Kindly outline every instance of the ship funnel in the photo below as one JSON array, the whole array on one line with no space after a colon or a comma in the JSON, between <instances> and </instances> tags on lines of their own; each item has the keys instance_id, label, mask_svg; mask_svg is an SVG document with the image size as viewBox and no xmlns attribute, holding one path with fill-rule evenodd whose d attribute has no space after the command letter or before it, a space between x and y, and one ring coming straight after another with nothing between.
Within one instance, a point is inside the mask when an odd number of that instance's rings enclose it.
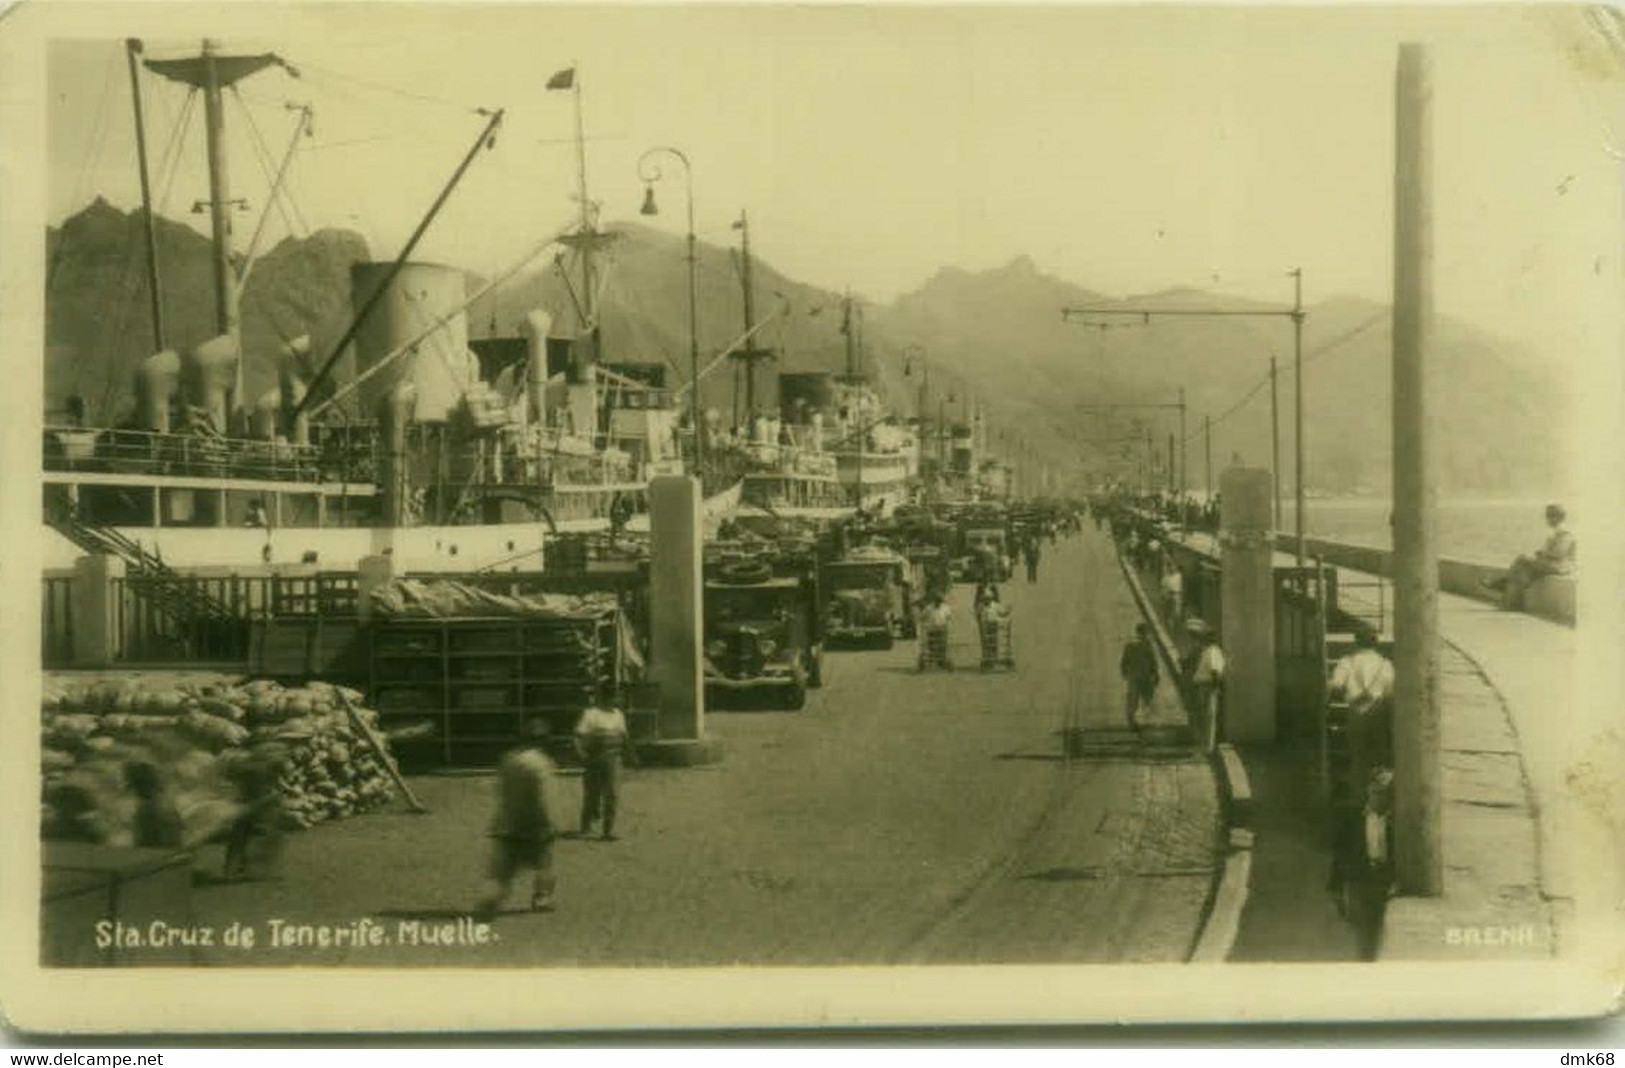
<instances>
[{"instance_id":1,"label":"ship funnel","mask_svg":"<svg viewBox=\"0 0 1625 1068\"><path fill-rule=\"evenodd\" d=\"M135 381L138 423L143 429L157 433L169 433L171 406L179 389L179 381L182 366L180 356L172 350L165 350L146 357L138 366Z\"/></svg>"},{"instance_id":2,"label":"ship funnel","mask_svg":"<svg viewBox=\"0 0 1625 1068\"><path fill-rule=\"evenodd\" d=\"M527 344L527 354L525 379L526 389L526 417L528 422L541 425L545 416L545 394L548 375L547 340L551 332L552 320L550 315L541 311L533 311L526 315L521 328Z\"/></svg>"},{"instance_id":3,"label":"ship funnel","mask_svg":"<svg viewBox=\"0 0 1625 1068\"><path fill-rule=\"evenodd\" d=\"M207 340L192 349L182 370L187 402L204 411L215 429L222 434L230 433L230 404L236 380L236 372L240 356L237 339L228 333Z\"/></svg>"},{"instance_id":4,"label":"ship funnel","mask_svg":"<svg viewBox=\"0 0 1625 1068\"><path fill-rule=\"evenodd\" d=\"M292 412L306 396L308 385L304 375L311 349L309 336L300 336L290 341L281 351L278 367L280 412ZM300 412L292 421L291 427L284 420L281 429L290 442L300 445L309 444L309 421L307 412Z\"/></svg>"},{"instance_id":5,"label":"ship funnel","mask_svg":"<svg viewBox=\"0 0 1625 1068\"><path fill-rule=\"evenodd\" d=\"M274 441L278 433L282 403L281 395L279 389L270 389L263 393L254 403L250 420L251 437L258 440Z\"/></svg>"},{"instance_id":6,"label":"ship funnel","mask_svg":"<svg viewBox=\"0 0 1625 1068\"><path fill-rule=\"evenodd\" d=\"M406 263L356 333L354 366L359 376L411 341L413 346L359 386L361 408L373 412L401 381L414 385L417 397L416 419L427 422L445 422L457 408L466 390L479 379L478 362L468 348L465 274L456 268L428 263ZM352 265L352 302L358 311L388 278L392 263L375 262Z\"/></svg>"},{"instance_id":7,"label":"ship funnel","mask_svg":"<svg viewBox=\"0 0 1625 1068\"><path fill-rule=\"evenodd\" d=\"M391 393L380 400L377 410L384 447L380 475L384 522L393 526L408 525L407 504L410 493L407 457L407 430L414 417L417 401L416 387L408 382L399 382Z\"/></svg>"}]
</instances>

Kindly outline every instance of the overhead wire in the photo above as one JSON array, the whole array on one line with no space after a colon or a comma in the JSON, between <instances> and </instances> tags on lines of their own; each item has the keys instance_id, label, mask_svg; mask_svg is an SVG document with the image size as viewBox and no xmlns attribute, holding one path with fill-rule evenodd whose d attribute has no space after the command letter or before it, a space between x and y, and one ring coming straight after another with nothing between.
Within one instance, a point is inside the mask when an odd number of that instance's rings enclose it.
<instances>
[{"instance_id":1,"label":"overhead wire","mask_svg":"<svg viewBox=\"0 0 1625 1068\"><path fill-rule=\"evenodd\" d=\"M1304 355L1302 363L1306 370L1312 363L1383 321L1389 318L1391 310L1385 309L1376 313L1329 341L1323 343ZM1270 382L1270 376L1267 372L1243 397L1224 412L1210 421L1208 426L1217 426L1239 411ZM1182 440L1182 444L1188 444L1200 438L1204 432L1199 430L1189 434ZM1278 374L1289 375L1295 370L1290 366L1278 369Z\"/></svg>"},{"instance_id":2,"label":"overhead wire","mask_svg":"<svg viewBox=\"0 0 1625 1068\"><path fill-rule=\"evenodd\" d=\"M403 89L383 83L360 78L306 62L300 64L301 71L307 74L315 74L318 81L328 80L341 82L419 102L451 107L476 113L480 111L478 107L446 98Z\"/></svg>"}]
</instances>

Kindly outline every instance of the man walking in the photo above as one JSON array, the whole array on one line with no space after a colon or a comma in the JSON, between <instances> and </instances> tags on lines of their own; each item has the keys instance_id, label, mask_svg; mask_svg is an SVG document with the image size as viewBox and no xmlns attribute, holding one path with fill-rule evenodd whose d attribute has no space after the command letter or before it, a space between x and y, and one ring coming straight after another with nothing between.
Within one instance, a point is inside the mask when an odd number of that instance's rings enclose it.
<instances>
[{"instance_id":1,"label":"man walking","mask_svg":"<svg viewBox=\"0 0 1625 1068\"><path fill-rule=\"evenodd\" d=\"M585 710L574 731L574 742L577 754L583 761L583 800L579 828L582 838L590 835L595 823L602 817L602 840L614 842L623 754L628 741L628 729L623 711L609 706L608 696L600 693L600 700Z\"/></svg>"},{"instance_id":2,"label":"man walking","mask_svg":"<svg viewBox=\"0 0 1625 1068\"><path fill-rule=\"evenodd\" d=\"M1037 578L1041 551L1038 539L1034 537L1027 541L1024 554L1027 574L1027 579L1030 584L1035 583Z\"/></svg>"},{"instance_id":3,"label":"man walking","mask_svg":"<svg viewBox=\"0 0 1625 1068\"><path fill-rule=\"evenodd\" d=\"M1151 644L1148 625L1141 623L1136 626L1135 637L1125 644L1120 660L1120 673L1125 683L1125 709L1129 727L1138 730L1141 726L1140 711L1150 712L1152 702L1160 677L1154 648Z\"/></svg>"},{"instance_id":4,"label":"man walking","mask_svg":"<svg viewBox=\"0 0 1625 1068\"><path fill-rule=\"evenodd\" d=\"M517 873L528 866L533 872L532 911L548 911L552 909L555 886L553 855L556 825L549 798L550 783L556 771L551 759L531 744L510 751L497 766L497 807L490 835L494 839L489 888L474 912L477 917L487 922L495 917Z\"/></svg>"}]
</instances>

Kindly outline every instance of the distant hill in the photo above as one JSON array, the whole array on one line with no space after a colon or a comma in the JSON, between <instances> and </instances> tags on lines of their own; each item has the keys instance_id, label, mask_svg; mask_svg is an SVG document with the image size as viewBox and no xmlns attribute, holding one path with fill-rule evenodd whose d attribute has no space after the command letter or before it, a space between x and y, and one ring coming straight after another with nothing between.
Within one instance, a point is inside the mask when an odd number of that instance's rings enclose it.
<instances>
[{"instance_id":1,"label":"distant hill","mask_svg":"<svg viewBox=\"0 0 1625 1068\"><path fill-rule=\"evenodd\" d=\"M1160 455L1177 423L1171 412L1140 410L1103 415L1081 412L1079 405L1169 403L1185 387L1190 484L1199 490L1204 480L1203 415L1215 416L1213 459L1216 473L1237 453L1249 464L1270 462L1269 388L1227 415L1264 378L1272 352L1279 360L1283 478L1292 481L1292 339L1288 320L1233 317L1119 320L1108 330L1062 321L1062 306L1112 304L1112 298L1042 272L1025 256L1002 267L976 273L948 267L887 306L863 301L863 364L898 413L912 415L920 402L960 419L974 396L991 426L990 443L1008 455L1017 439L1074 472L1121 473L1137 470L1147 429ZM1469 325L1445 319L1439 322L1435 414L1443 488L1448 492L1541 493L1560 487L1562 442L1553 429L1568 426L1568 398L1516 348ZM53 408L77 390L102 414L127 410L133 365L150 351L139 213L125 214L99 201L48 234L46 403ZM1390 462L1389 317L1381 304L1336 297L1308 307L1305 337L1310 485L1334 493L1387 488ZM242 304L249 393L255 395L274 384L274 359L282 339L309 331L323 355L343 330L350 313L349 266L369 257L365 241L349 231L326 230L275 246L255 266ZM689 379L686 267L683 238L629 222L603 260L602 316L606 360L663 363L673 385ZM757 339L779 355L761 374L761 404L772 404L778 371L841 370L846 362L839 293L788 278L759 258L755 264L757 318L783 313ZM159 238L171 345L189 346L214 332L207 240L182 224L160 219ZM552 264L517 276L469 309L471 335L511 335L531 308L547 309L563 331L574 323L568 290ZM734 251L701 242L697 253L701 364L743 332L742 295ZM1233 309L1263 306L1193 289L1124 298L1123 305ZM732 367L720 367L705 378L702 401L727 416L735 398ZM921 397L924 365L903 355L914 345L925 350L931 394Z\"/></svg>"},{"instance_id":2,"label":"distant hill","mask_svg":"<svg viewBox=\"0 0 1625 1068\"><path fill-rule=\"evenodd\" d=\"M1182 384L1187 392L1190 484L1200 490L1205 476L1201 418L1225 414L1266 376L1270 355L1278 357L1283 478L1292 481L1292 335L1288 319L1233 317L1098 320L1117 324L1105 330L1062 321L1061 307L1113 305L1239 309L1264 305L1191 289L1114 300L1043 273L1024 257L1001 268L974 274L946 268L874 320L881 338L894 346L912 341L927 345L933 360L959 371L980 390L1025 415L1017 424L1061 449L1063 444L1142 436L1150 428L1156 449L1164 453L1177 413L1148 410L1097 415L1077 411L1079 404L1173 403ZM1566 401L1559 389L1510 344L1455 320L1438 321L1434 404L1442 488L1454 492L1548 491L1561 480L1561 428L1567 425ZM1304 342L1309 485L1333 493L1386 489L1390 477L1391 349L1389 313L1384 305L1337 297L1307 307ZM1214 477L1236 452L1248 463L1268 465L1270 456L1269 390L1265 385L1246 405L1214 425ZM1137 463L1144 444L1065 445L1101 471Z\"/></svg>"},{"instance_id":3,"label":"distant hill","mask_svg":"<svg viewBox=\"0 0 1625 1068\"><path fill-rule=\"evenodd\" d=\"M153 350L141 212L124 213L100 199L47 233L47 262L45 400L48 411L60 409L70 393L84 395L95 419L113 422L127 412L133 395L133 368ZM324 228L303 239L286 239L266 252L255 264L240 304L245 355L245 389L251 398L276 385L276 357L285 339L309 333L316 352L324 354L340 337L350 314L350 264L370 258L365 241L354 232ZM159 217L157 240L168 346L183 351L216 333L209 240L183 224Z\"/></svg>"}]
</instances>

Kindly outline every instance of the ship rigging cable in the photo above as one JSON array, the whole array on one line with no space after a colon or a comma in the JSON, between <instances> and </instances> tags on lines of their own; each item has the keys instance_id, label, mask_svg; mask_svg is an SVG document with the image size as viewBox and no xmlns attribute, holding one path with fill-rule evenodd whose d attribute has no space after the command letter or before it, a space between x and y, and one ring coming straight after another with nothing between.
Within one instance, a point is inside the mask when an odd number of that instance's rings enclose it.
<instances>
[{"instance_id":1,"label":"ship rigging cable","mask_svg":"<svg viewBox=\"0 0 1625 1068\"><path fill-rule=\"evenodd\" d=\"M132 244L127 250L115 299L116 314L104 320L105 328L98 347L103 351L109 351L126 335L130 319L140 293L138 248ZM176 178L179 174L185 134L193 114L197 91L190 88L160 159L159 171L160 197L153 210L160 217L166 213ZM122 375L108 375L98 405L98 413L110 421L113 415L113 408L124 379Z\"/></svg>"},{"instance_id":2,"label":"ship rigging cable","mask_svg":"<svg viewBox=\"0 0 1625 1068\"><path fill-rule=\"evenodd\" d=\"M274 176L278 170L274 158L255 120L251 110L233 85L231 90L246 118L253 137L253 145L256 151L256 158L269 185L268 199L275 203L289 236L309 235L310 230L292 195ZM289 214L289 208L299 223L297 231ZM273 204L268 203L263 211L268 212ZM305 122L302 116L299 123Z\"/></svg>"}]
</instances>

